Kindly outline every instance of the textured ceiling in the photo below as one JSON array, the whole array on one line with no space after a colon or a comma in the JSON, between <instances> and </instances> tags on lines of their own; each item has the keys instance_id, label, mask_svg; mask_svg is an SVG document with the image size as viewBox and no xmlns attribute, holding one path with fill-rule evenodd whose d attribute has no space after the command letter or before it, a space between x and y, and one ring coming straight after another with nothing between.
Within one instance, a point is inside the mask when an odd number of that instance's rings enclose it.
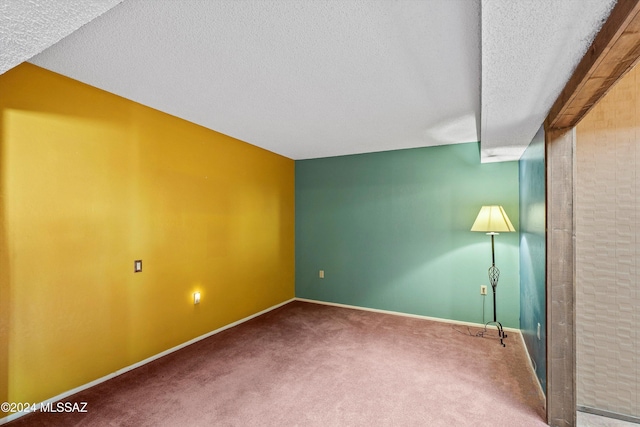
<instances>
[{"instance_id":1,"label":"textured ceiling","mask_svg":"<svg viewBox=\"0 0 640 427\"><path fill-rule=\"evenodd\" d=\"M484 161L517 160L536 132L561 89L610 10L614 0L482 0L378 1L367 0L317 1L256 0L236 1L158 0L126 0L30 60L35 64L294 159L301 159L474 141L482 137L482 156ZM32 31L37 33L42 25L36 20Z\"/></svg>"},{"instance_id":2,"label":"textured ceiling","mask_svg":"<svg viewBox=\"0 0 640 427\"><path fill-rule=\"evenodd\" d=\"M483 161L492 161L507 158L519 158L545 119L550 109L615 4L615 0L528 0L522 1L482 0L482 115L481 136Z\"/></svg>"},{"instance_id":3,"label":"textured ceiling","mask_svg":"<svg viewBox=\"0 0 640 427\"><path fill-rule=\"evenodd\" d=\"M42 1L34 0L0 0L0 74L20 64L63 38L123 0L50 0Z\"/></svg>"}]
</instances>

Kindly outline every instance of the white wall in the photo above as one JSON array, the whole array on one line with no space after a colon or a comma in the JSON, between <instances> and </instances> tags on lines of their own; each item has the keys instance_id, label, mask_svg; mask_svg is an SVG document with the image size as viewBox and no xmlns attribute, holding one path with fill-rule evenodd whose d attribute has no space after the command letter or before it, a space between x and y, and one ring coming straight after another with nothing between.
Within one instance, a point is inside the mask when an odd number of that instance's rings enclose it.
<instances>
[{"instance_id":1,"label":"white wall","mask_svg":"<svg viewBox=\"0 0 640 427\"><path fill-rule=\"evenodd\" d=\"M640 229L640 106L640 69L636 68L620 81L577 127L576 250L576 297L577 405L640 418L640 331L640 283L638 276L640 265L640 239L637 234Z\"/></svg>"}]
</instances>

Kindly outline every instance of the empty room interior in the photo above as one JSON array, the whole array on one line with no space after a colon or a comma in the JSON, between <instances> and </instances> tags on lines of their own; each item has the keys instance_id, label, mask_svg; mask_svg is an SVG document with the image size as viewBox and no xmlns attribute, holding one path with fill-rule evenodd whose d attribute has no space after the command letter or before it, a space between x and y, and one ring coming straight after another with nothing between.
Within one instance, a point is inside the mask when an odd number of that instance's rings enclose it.
<instances>
[{"instance_id":1,"label":"empty room interior","mask_svg":"<svg viewBox=\"0 0 640 427\"><path fill-rule=\"evenodd\" d=\"M639 282L640 160L640 0L553 0L307 1L157 0L35 1L5 0L0 11L0 425L236 425L631 426L640 423L640 289Z\"/></svg>"}]
</instances>

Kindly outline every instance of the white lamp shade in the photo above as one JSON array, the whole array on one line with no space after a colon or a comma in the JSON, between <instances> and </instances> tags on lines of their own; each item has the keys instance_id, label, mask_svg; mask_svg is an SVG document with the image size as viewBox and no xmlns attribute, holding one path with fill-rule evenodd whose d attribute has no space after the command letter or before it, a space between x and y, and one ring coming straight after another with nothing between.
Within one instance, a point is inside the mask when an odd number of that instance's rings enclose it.
<instances>
[{"instance_id":1,"label":"white lamp shade","mask_svg":"<svg viewBox=\"0 0 640 427\"><path fill-rule=\"evenodd\" d=\"M502 206L493 205L491 206L482 206L482 207L471 229L471 231L494 233L505 232L514 232L515 230L512 224Z\"/></svg>"}]
</instances>

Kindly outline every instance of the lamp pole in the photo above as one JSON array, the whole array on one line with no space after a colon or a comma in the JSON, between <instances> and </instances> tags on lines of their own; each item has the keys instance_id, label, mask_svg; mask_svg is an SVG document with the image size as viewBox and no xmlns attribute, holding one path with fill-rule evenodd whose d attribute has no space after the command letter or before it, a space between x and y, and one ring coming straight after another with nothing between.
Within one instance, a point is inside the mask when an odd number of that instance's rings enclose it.
<instances>
[{"instance_id":1,"label":"lamp pole","mask_svg":"<svg viewBox=\"0 0 640 427\"><path fill-rule=\"evenodd\" d=\"M499 269L495 265L495 253L494 236L500 233L495 232L488 232L491 238L492 258L492 266L488 269L488 274L492 288L493 294L493 323L495 323L498 329L498 333L500 337L500 341L503 347L505 346L503 339L507 337L502 326L500 322L497 321L496 306L496 289L500 273Z\"/></svg>"},{"instance_id":2,"label":"lamp pole","mask_svg":"<svg viewBox=\"0 0 640 427\"><path fill-rule=\"evenodd\" d=\"M493 321L497 323L496 304L496 289L499 277L499 271L495 264L495 253L494 236L499 233L492 232L488 234L490 234L491 238L492 260L492 265L489 270L490 283L492 287L493 293Z\"/></svg>"}]
</instances>

